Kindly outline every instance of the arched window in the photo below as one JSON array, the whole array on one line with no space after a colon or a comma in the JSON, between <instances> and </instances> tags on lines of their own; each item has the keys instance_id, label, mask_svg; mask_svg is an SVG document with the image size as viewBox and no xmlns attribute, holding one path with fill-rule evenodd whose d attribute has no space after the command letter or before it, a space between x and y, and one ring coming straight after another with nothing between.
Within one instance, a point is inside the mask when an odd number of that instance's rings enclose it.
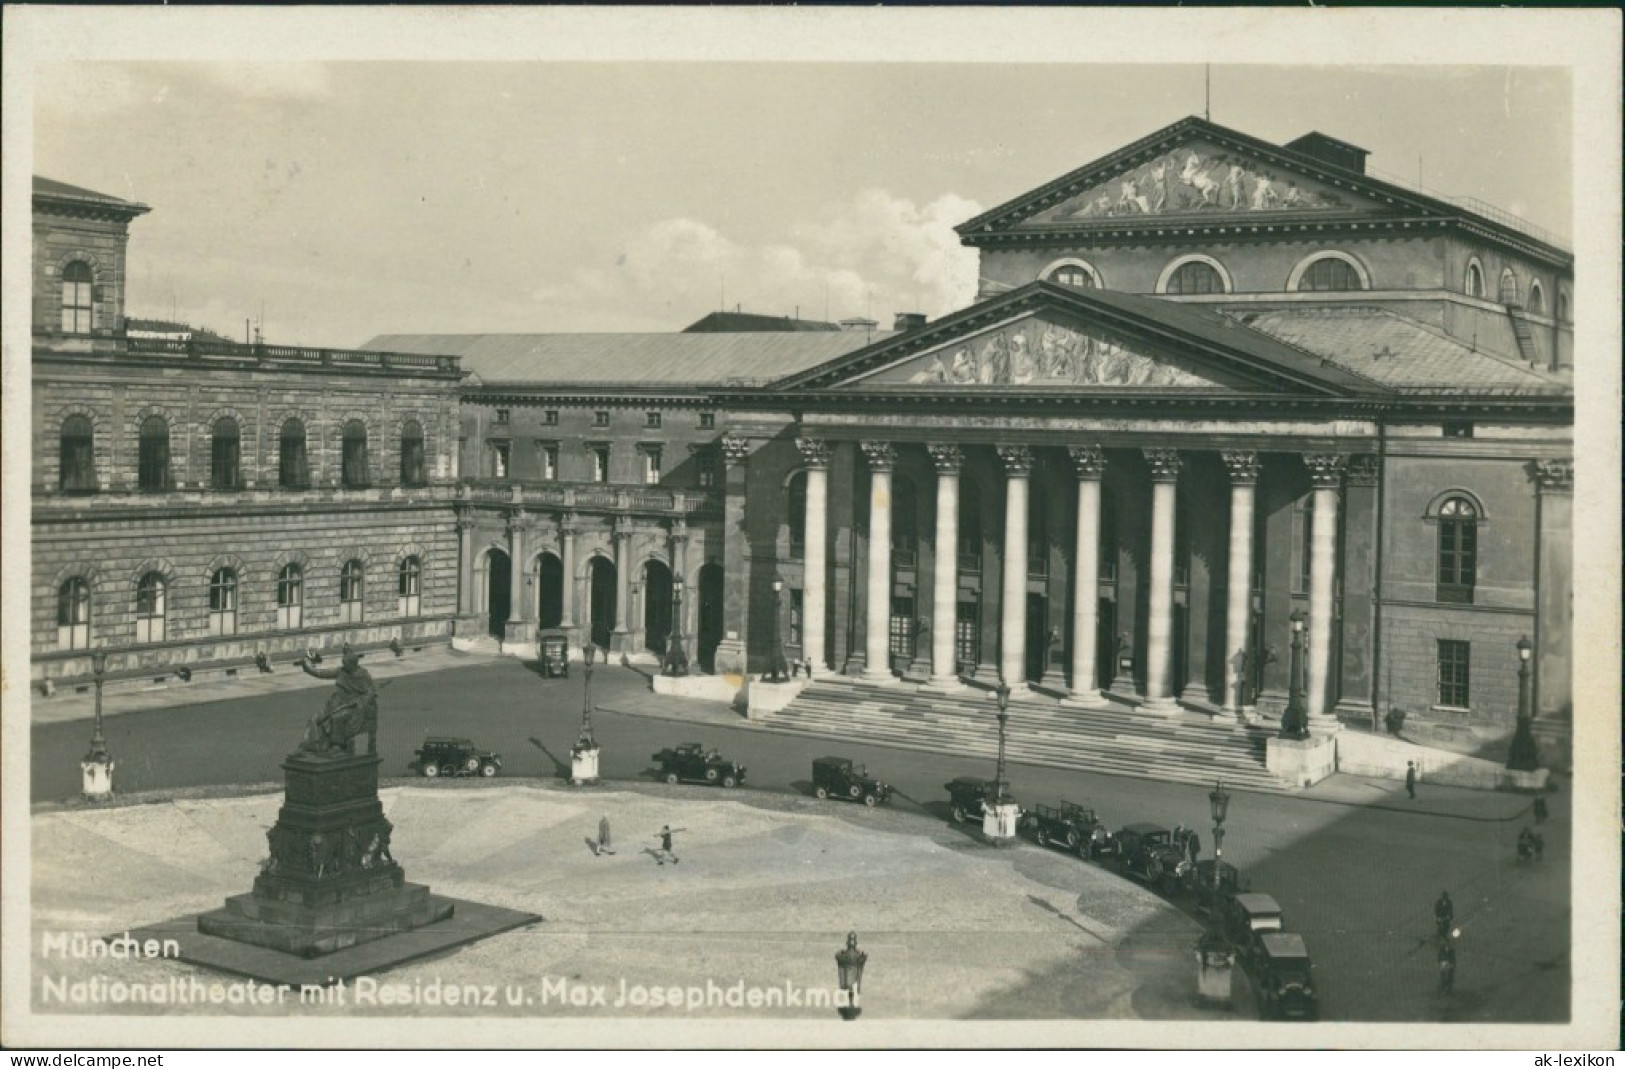
<instances>
[{"instance_id":1,"label":"arched window","mask_svg":"<svg viewBox=\"0 0 1625 1069\"><path fill-rule=\"evenodd\" d=\"M1095 288L1097 284L1096 276L1086 268L1078 265L1064 265L1054 269L1048 273L1045 280L1058 284L1083 289Z\"/></svg>"},{"instance_id":2,"label":"arched window","mask_svg":"<svg viewBox=\"0 0 1625 1069\"><path fill-rule=\"evenodd\" d=\"M302 566L297 563L289 563L280 570L277 582L277 629L288 630L301 628L303 623L302 615L304 578Z\"/></svg>"},{"instance_id":3,"label":"arched window","mask_svg":"<svg viewBox=\"0 0 1625 1069\"><path fill-rule=\"evenodd\" d=\"M1567 293L1560 289L1556 301L1556 319L1562 323L1568 323L1572 321L1570 299Z\"/></svg>"},{"instance_id":4,"label":"arched window","mask_svg":"<svg viewBox=\"0 0 1625 1069\"><path fill-rule=\"evenodd\" d=\"M1499 288L1499 300L1501 304L1514 308L1520 304L1518 283L1515 273L1509 268L1505 268L1501 274Z\"/></svg>"},{"instance_id":5,"label":"arched window","mask_svg":"<svg viewBox=\"0 0 1625 1069\"><path fill-rule=\"evenodd\" d=\"M364 566L360 560L351 559L342 566L340 581L340 621L346 623L358 623L364 619Z\"/></svg>"},{"instance_id":6,"label":"arched window","mask_svg":"<svg viewBox=\"0 0 1625 1069\"><path fill-rule=\"evenodd\" d=\"M1464 291L1468 297L1482 298L1484 294L1484 281L1482 269L1476 261L1471 261L1467 267L1464 285Z\"/></svg>"},{"instance_id":7,"label":"arched window","mask_svg":"<svg viewBox=\"0 0 1625 1069\"><path fill-rule=\"evenodd\" d=\"M427 484L427 476L423 430L420 424L412 419L404 423L401 434L400 479L402 486L418 487Z\"/></svg>"},{"instance_id":8,"label":"arched window","mask_svg":"<svg viewBox=\"0 0 1625 1069\"><path fill-rule=\"evenodd\" d=\"M893 482L891 529L893 564L900 567L913 567L917 562L918 543L917 498L914 482L903 475L894 475Z\"/></svg>"},{"instance_id":9,"label":"arched window","mask_svg":"<svg viewBox=\"0 0 1625 1069\"><path fill-rule=\"evenodd\" d=\"M220 490L232 490L241 488L240 450L240 429L235 418L227 416L217 420L213 426L211 434L211 487Z\"/></svg>"},{"instance_id":10,"label":"arched window","mask_svg":"<svg viewBox=\"0 0 1625 1069\"><path fill-rule=\"evenodd\" d=\"M296 418L290 418L282 425L279 442L279 486L284 489L305 489L309 487L309 470L306 451L306 431L303 422Z\"/></svg>"},{"instance_id":11,"label":"arched window","mask_svg":"<svg viewBox=\"0 0 1625 1069\"><path fill-rule=\"evenodd\" d=\"M88 581L75 576L64 581L59 588L57 616L59 649L83 649L89 646L91 591Z\"/></svg>"},{"instance_id":12,"label":"arched window","mask_svg":"<svg viewBox=\"0 0 1625 1069\"><path fill-rule=\"evenodd\" d=\"M1365 288L1359 273L1351 263L1336 256L1322 256L1309 264L1300 277L1296 289L1303 292L1334 292L1359 291Z\"/></svg>"},{"instance_id":13,"label":"arched window","mask_svg":"<svg viewBox=\"0 0 1625 1069\"><path fill-rule=\"evenodd\" d=\"M421 591L422 567L420 559L416 556L407 556L398 565L398 614L407 617L418 617L421 613Z\"/></svg>"},{"instance_id":14,"label":"arched window","mask_svg":"<svg viewBox=\"0 0 1625 1069\"><path fill-rule=\"evenodd\" d=\"M214 635L233 635L237 631L238 575L232 567L219 568L211 574L209 584L209 634Z\"/></svg>"},{"instance_id":15,"label":"arched window","mask_svg":"<svg viewBox=\"0 0 1625 1069\"><path fill-rule=\"evenodd\" d=\"M144 420L139 428L138 463L138 489L142 491L166 491L170 485L170 435L168 422L161 416L153 415Z\"/></svg>"},{"instance_id":16,"label":"arched window","mask_svg":"<svg viewBox=\"0 0 1625 1069\"><path fill-rule=\"evenodd\" d=\"M1441 503L1438 512L1438 564L1436 600L1445 603L1472 604L1476 573L1476 531L1479 519L1478 509L1466 497L1452 497Z\"/></svg>"},{"instance_id":17,"label":"arched window","mask_svg":"<svg viewBox=\"0 0 1625 1069\"><path fill-rule=\"evenodd\" d=\"M1527 303L1527 311L1534 315L1545 315L1547 310L1543 288L1539 282L1531 280Z\"/></svg>"},{"instance_id":18,"label":"arched window","mask_svg":"<svg viewBox=\"0 0 1625 1069\"><path fill-rule=\"evenodd\" d=\"M960 483L957 522L957 543L958 571L970 573L980 573L982 564L981 507L980 493L977 484L969 479L961 478Z\"/></svg>"},{"instance_id":19,"label":"arched window","mask_svg":"<svg viewBox=\"0 0 1625 1069\"><path fill-rule=\"evenodd\" d=\"M1178 266L1168 278L1165 292L1171 294L1213 294L1225 292L1224 282L1218 271L1210 264L1200 261L1189 261Z\"/></svg>"},{"instance_id":20,"label":"arched window","mask_svg":"<svg viewBox=\"0 0 1625 1069\"><path fill-rule=\"evenodd\" d=\"M150 572L141 576L136 587L136 611L135 642L140 643L151 643L165 641L166 581L160 573Z\"/></svg>"},{"instance_id":21,"label":"arched window","mask_svg":"<svg viewBox=\"0 0 1625 1069\"><path fill-rule=\"evenodd\" d=\"M98 489L94 463L94 444L92 423L88 417L81 415L73 415L65 419L61 427L59 457L60 461L59 486L61 490L72 492L93 492Z\"/></svg>"},{"instance_id":22,"label":"arched window","mask_svg":"<svg viewBox=\"0 0 1625 1069\"><path fill-rule=\"evenodd\" d=\"M89 265L82 261L73 261L65 266L62 272L61 307L61 330L66 333L89 333L93 326L93 276Z\"/></svg>"},{"instance_id":23,"label":"arched window","mask_svg":"<svg viewBox=\"0 0 1625 1069\"><path fill-rule=\"evenodd\" d=\"M364 423L358 420L351 420L344 425L342 433L342 485L346 488L366 488L370 482L368 466L367 433Z\"/></svg>"},{"instance_id":24,"label":"arched window","mask_svg":"<svg viewBox=\"0 0 1625 1069\"><path fill-rule=\"evenodd\" d=\"M807 473L803 470L791 476L786 488L786 513L788 530L789 558L798 560L804 558L805 551Z\"/></svg>"}]
</instances>

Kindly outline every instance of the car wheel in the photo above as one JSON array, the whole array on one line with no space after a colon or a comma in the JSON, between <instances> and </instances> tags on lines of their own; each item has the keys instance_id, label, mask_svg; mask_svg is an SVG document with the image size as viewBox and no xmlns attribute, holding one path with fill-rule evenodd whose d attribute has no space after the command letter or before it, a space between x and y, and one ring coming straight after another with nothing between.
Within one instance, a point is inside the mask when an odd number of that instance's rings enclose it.
<instances>
[{"instance_id":1,"label":"car wheel","mask_svg":"<svg viewBox=\"0 0 1625 1069\"><path fill-rule=\"evenodd\" d=\"M820 786L815 788L814 793L815 797L819 800L825 800L828 796L828 792L825 787Z\"/></svg>"},{"instance_id":2,"label":"car wheel","mask_svg":"<svg viewBox=\"0 0 1625 1069\"><path fill-rule=\"evenodd\" d=\"M722 778L721 783L724 788L731 789L737 785L737 779L732 775L727 775Z\"/></svg>"},{"instance_id":3,"label":"car wheel","mask_svg":"<svg viewBox=\"0 0 1625 1069\"><path fill-rule=\"evenodd\" d=\"M666 773L665 779L666 783L671 785L675 785L679 783L679 777L677 773L673 772Z\"/></svg>"},{"instance_id":4,"label":"car wheel","mask_svg":"<svg viewBox=\"0 0 1625 1069\"><path fill-rule=\"evenodd\" d=\"M477 757L471 756L464 761L464 770L471 774L475 773L479 770L480 762Z\"/></svg>"},{"instance_id":5,"label":"car wheel","mask_svg":"<svg viewBox=\"0 0 1625 1069\"><path fill-rule=\"evenodd\" d=\"M1080 837L1076 830L1069 830L1066 837L1066 845L1069 850L1077 850L1080 842Z\"/></svg>"},{"instance_id":6,"label":"car wheel","mask_svg":"<svg viewBox=\"0 0 1625 1069\"><path fill-rule=\"evenodd\" d=\"M1080 858L1087 860L1092 858L1093 853L1091 840L1085 838L1078 841L1075 848Z\"/></svg>"},{"instance_id":7,"label":"car wheel","mask_svg":"<svg viewBox=\"0 0 1625 1069\"><path fill-rule=\"evenodd\" d=\"M715 783L718 779L720 774L718 770L714 768L708 768L705 773L705 778L708 782Z\"/></svg>"},{"instance_id":8,"label":"car wheel","mask_svg":"<svg viewBox=\"0 0 1625 1069\"><path fill-rule=\"evenodd\" d=\"M457 773L457 767L449 763L445 763L440 769L442 776L449 777L454 777Z\"/></svg>"},{"instance_id":9,"label":"car wheel","mask_svg":"<svg viewBox=\"0 0 1625 1069\"><path fill-rule=\"evenodd\" d=\"M495 764L491 763L486 763L480 766L480 774L484 777L488 778L493 777L497 774L497 768Z\"/></svg>"},{"instance_id":10,"label":"car wheel","mask_svg":"<svg viewBox=\"0 0 1625 1069\"><path fill-rule=\"evenodd\" d=\"M439 767L435 764L431 762L426 762L421 767L422 775L427 778L435 778L439 776Z\"/></svg>"},{"instance_id":11,"label":"car wheel","mask_svg":"<svg viewBox=\"0 0 1625 1069\"><path fill-rule=\"evenodd\" d=\"M863 795L863 802L866 807L873 808L878 804L878 799L873 793Z\"/></svg>"},{"instance_id":12,"label":"car wheel","mask_svg":"<svg viewBox=\"0 0 1625 1069\"><path fill-rule=\"evenodd\" d=\"M952 806L951 815L955 823L965 823L967 819L967 815L965 809L961 806Z\"/></svg>"},{"instance_id":13,"label":"car wheel","mask_svg":"<svg viewBox=\"0 0 1625 1069\"><path fill-rule=\"evenodd\" d=\"M1035 840L1038 845L1045 846L1049 846L1049 839L1047 833L1040 827L1035 830Z\"/></svg>"},{"instance_id":14,"label":"car wheel","mask_svg":"<svg viewBox=\"0 0 1625 1069\"><path fill-rule=\"evenodd\" d=\"M849 785L848 792L850 797L856 799L861 795L862 791L861 787L857 784Z\"/></svg>"}]
</instances>

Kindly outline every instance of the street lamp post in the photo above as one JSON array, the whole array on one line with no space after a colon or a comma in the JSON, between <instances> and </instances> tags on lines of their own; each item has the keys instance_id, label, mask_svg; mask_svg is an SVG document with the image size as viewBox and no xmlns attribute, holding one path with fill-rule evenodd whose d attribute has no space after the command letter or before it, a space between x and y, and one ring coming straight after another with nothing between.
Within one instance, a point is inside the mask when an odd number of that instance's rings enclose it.
<instances>
[{"instance_id":1,"label":"street lamp post","mask_svg":"<svg viewBox=\"0 0 1625 1069\"><path fill-rule=\"evenodd\" d=\"M1006 742L1009 701L1012 688L1001 682L995 691L997 702L998 747L992 798L983 804L983 835L995 845L1008 845L1014 842L1019 815L1019 806L1010 798L1006 767Z\"/></svg>"},{"instance_id":2,"label":"street lamp post","mask_svg":"<svg viewBox=\"0 0 1625 1069\"><path fill-rule=\"evenodd\" d=\"M1516 646L1519 658L1519 678L1516 729L1511 743L1506 768L1515 771L1535 771L1539 766L1538 746L1532 734L1532 714L1530 698L1530 681L1532 645L1527 637L1521 637Z\"/></svg>"},{"instance_id":3,"label":"street lamp post","mask_svg":"<svg viewBox=\"0 0 1625 1069\"><path fill-rule=\"evenodd\" d=\"M577 786L590 785L598 782L599 776L598 772L600 748L593 733L591 715L593 706L592 681L596 646L589 644L583 647L584 679L584 697L582 727L577 742L571 751L572 769L571 784Z\"/></svg>"},{"instance_id":4,"label":"street lamp post","mask_svg":"<svg viewBox=\"0 0 1625 1069\"><path fill-rule=\"evenodd\" d=\"M1221 780L1217 782L1214 790L1208 794L1214 826L1215 857L1214 866L1214 889L1217 893L1221 888L1222 845L1225 832L1224 827L1230 796L1225 789Z\"/></svg>"},{"instance_id":5,"label":"street lamp post","mask_svg":"<svg viewBox=\"0 0 1625 1069\"><path fill-rule=\"evenodd\" d=\"M112 794L112 776L115 764L107 748L103 730L103 686L106 667L106 653L97 649L91 655L95 694L93 729L89 750L81 762L83 795L88 799L106 798Z\"/></svg>"},{"instance_id":6,"label":"street lamp post","mask_svg":"<svg viewBox=\"0 0 1625 1069\"><path fill-rule=\"evenodd\" d=\"M1203 934L1197 945L1198 995L1204 1000L1227 1005L1232 1001L1231 989L1236 950L1224 931L1222 923L1216 923ZM1231 796L1219 780L1208 796L1214 825L1215 858L1213 863L1215 904L1221 891L1223 829Z\"/></svg>"},{"instance_id":7,"label":"street lamp post","mask_svg":"<svg viewBox=\"0 0 1625 1069\"><path fill-rule=\"evenodd\" d=\"M682 603L684 588L684 580L679 576L672 579L673 622L670 631L667 652L661 674L671 677L682 677L688 675L689 669L682 633L683 620Z\"/></svg>"},{"instance_id":8,"label":"street lamp post","mask_svg":"<svg viewBox=\"0 0 1625 1069\"><path fill-rule=\"evenodd\" d=\"M1291 614L1290 619L1292 634L1289 670L1289 697L1279 731L1279 737L1287 739L1303 739L1308 737L1307 714L1303 683L1303 650L1305 615L1300 608Z\"/></svg>"},{"instance_id":9,"label":"street lamp post","mask_svg":"<svg viewBox=\"0 0 1625 1069\"><path fill-rule=\"evenodd\" d=\"M867 953L859 949L856 932L849 932L845 947L835 955L838 967L838 983L843 996L838 1005L838 1012L842 1019L849 1021L856 1019L861 1013L860 997L862 976L867 957Z\"/></svg>"},{"instance_id":10,"label":"street lamp post","mask_svg":"<svg viewBox=\"0 0 1625 1069\"><path fill-rule=\"evenodd\" d=\"M783 582L781 578L774 578L771 585L773 596L773 609L771 615L771 638L769 670L764 678L765 682L777 684L789 681L788 668L782 640L782 631L780 622Z\"/></svg>"},{"instance_id":11,"label":"street lamp post","mask_svg":"<svg viewBox=\"0 0 1625 1069\"><path fill-rule=\"evenodd\" d=\"M1008 785L1006 773L1006 735L1008 716L1008 706L1011 689L1007 684L1000 683L996 691L998 707L997 715L998 733L997 759L995 777L995 802L1001 804L1006 803L1008 795Z\"/></svg>"}]
</instances>

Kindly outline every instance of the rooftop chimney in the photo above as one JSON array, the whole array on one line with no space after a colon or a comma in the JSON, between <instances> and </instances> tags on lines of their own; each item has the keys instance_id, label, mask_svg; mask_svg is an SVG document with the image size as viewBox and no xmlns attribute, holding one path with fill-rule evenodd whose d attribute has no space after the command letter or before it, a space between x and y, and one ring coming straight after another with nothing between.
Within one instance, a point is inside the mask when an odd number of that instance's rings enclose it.
<instances>
[{"instance_id":1,"label":"rooftop chimney","mask_svg":"<svg viewBox=\"0 0 1625 1069\"><path fill-rule=\"evenodd\" d=\"M894 319L894 330L899 333L924 327L927 321L925 314L913 312L897 312Z\"/></svg>"},{"instance_id":2,"label":"rooftop chimney","mask_svg":"<svg viewBox=\"0 0 1625 1069\"><path fill-rule=\"evenodd\" d=\"M1327 164L1360 174L1365 174L1365 161L1369 151L1318 132L1311 132L1288 143L1283 147Z\"/></svg>"}]
</instances>

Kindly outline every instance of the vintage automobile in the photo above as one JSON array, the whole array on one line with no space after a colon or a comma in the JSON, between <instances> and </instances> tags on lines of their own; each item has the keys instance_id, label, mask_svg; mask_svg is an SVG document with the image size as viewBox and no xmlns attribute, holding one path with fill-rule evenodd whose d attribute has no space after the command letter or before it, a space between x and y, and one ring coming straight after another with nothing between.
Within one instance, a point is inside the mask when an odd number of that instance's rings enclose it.
<instances>
[{"instance_id":1,"label":"vintage automobile","mask_svg":"<svg viewBox=\"0 0 1625 1069\"><path fill-rule=\"evenodd\" d=\"M1186 870L1185 889L1192 895L1194 912L1199 916L1220 917L1230 908L1230 901L1236 894L1248 890L1238 870L1227 862L1211 860L1200 860Z\"/></svg>"},{"instance_id":2,"label":"vintage automobile","mask_svg":"<svg viewBox=\"0 0 1625 1069\"><path fill-rule=\"evenodd\" d=\"M1261 935L1259 951L1254 967L1256 988L1261 1017L1268 1019L1290 1019L1313 1020L1318 1016L1318 1000L1312 980L1312 964L1303 937L1295 933L1269 932Z\"/></svg>"},{"instance_id":3,"label":"vintage automobile","mask_svg":"<svg viewBox=\"0 0 1625 1069\"><path fill-rule=\"evenodd\" d=\"M841 757L820 757L812 762L813 791L819 800L831 797L859 801L870 807L889 801L895 788L869 775L865 766L855 764L849 759Z\"/></svg>"},{"instance_id":4,"label":"vintage automobile","mask_svg":"<svg viewBox=\"0 0 1625 1069\"><path fill-rule=\"evenodd\" d=\"M1156 889L1170 891L1181 885L1191 864L1183 842L1176 842L1172 831L1164 826L1150 823L1134 823L1121 828L1112 838L1114 852L1120 868Z\"/></svg>"},{"instance_id":5,"label":"vintage automobile","mask_svg":"<svg viewBox=\"0 0 1625 1069\"><path fill-rule=\"evenodd\" d=\"M1111 850L1111 835L1097 817L1093 809L1071 801L1063 801L1058 808L1036 803L1022 817L1022 826L1040 845L1061 846L1086 858L1092 858Z\"/></svg>"},{"instance_id":6,"label":"vintage automobile","mask_svg":"<svg viewBox=\"0 0 1625 1069\"><path fill-rule=\"evenodd\" d=\"M667 783L674 784L685 781L717 784L731 789L744 781L746 769L742 765L722 758L715 749L706 750L700 743L685 743L657 752L650 757Z\"/></svg>"},{"instance_id":7,"label":"vintage automobile","mask_svg":"<svg viewBox=\"0 0 1625 1069\"><path fill-rule=\"evenodd\" d=\"M569 677L569 633L561 629L548 629L541 632L538 638L538 667L541 674L546 678Z\"/></svg>"},{"instance_id":8,"label":"vintage automobile","mask_svg":"<svg viewBox=\"0 0 1625 1069\"><path fill-rule=\"evenodd\" d=\"M1262 937L1270 933L1283 931L1284 925L1283 914L1280 906L1270 895L1252 892L1244 892L1231 895L1222 910L1221 923L1227 935L1245 957L1255 958L1260 950Z\"/></svg>"},{"instance_id":9,"label":"vintage automobile","mask_svg":"<svg viewBox=\"0 0 1625 1069\"><path fill-rule=\"evenodd\" d=\"M997 789L995 781L972 777L958 777L944 785L950 797L950 812L953 820L959 823L983 819L986 803L994 797Z\"/></svg>"},{"instance_id":10,"label":"vintage automobile","mask_svg":"<svg viewBox=\"0 0 1625 1069\"><path fill-rule=\"evenodd\" d=\"M479 775L485 777L494 777L503 765L500 753L482 751L466 738L429 736L418 749L412 766L424 776L429 778Z\"/></svg>"}]
</instances>

